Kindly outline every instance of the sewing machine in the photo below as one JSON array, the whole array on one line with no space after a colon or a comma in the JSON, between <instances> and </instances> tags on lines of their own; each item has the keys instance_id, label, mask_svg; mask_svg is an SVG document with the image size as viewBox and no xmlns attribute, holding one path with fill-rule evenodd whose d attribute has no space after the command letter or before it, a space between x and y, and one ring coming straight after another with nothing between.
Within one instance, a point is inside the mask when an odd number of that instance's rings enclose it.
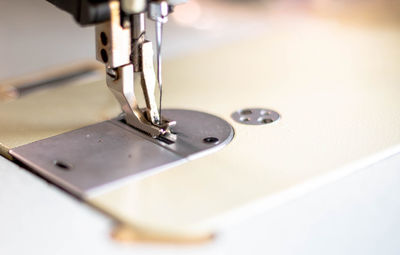
<instances>
[{"instance_id":1,"label":"sewing machine","mask_svg":"<svg viewBox=\"0 0 400 255\"><path fill-rule=\"evenodd\" d=\"M96 25L96 59L105 64L106 84L119 103L122 113L109 120L24 145L9 150L3 147L9 157L18 161L58 186L79 198L84 200L114 189L129 180L142 178L206 155L224 147L233 139L234 133L232 126L226 121L216 116L204 112L181 109L162 109L162 64L161 49L163 24L167 22L169 13L173 11L174 6L186 1L127 1L49 1L58 7L72 14L79 25ZM279 114L263 109L252 110L238 110L236 118L238 122L245 122L244 118L250 118L251 113L260 115L248 123L256 125L264 124L277 120ZM157 71L155 72L153 62L153 46L146 36L145 23L147 18L153 21L156 27ZM12 97L22 93L20 89L2 93ZM180 238L186 239L186 235L179 234ZM140 105L139 95L144 103Z\"/></svg>"},{"instance_id":2,"label":"sewing machine","mask_svg":"<svg viewBox=\"0 0 400 255\"><path fill-rule=\"evenodd\" d=\"M96 54L99 61L106 64L106 84L102 82L76 84L31 94L1 106L0 146L3 155L133 230L136 236L158 240L178 240L188 241L209 240L216 233L225 227L261 213L394 154L399 151L400 138L395 128L399 126L397 97L399 89L395 82L398 78L397 66L399 58L392 54L390 42L398 38L398 31L387 34L363 28L356 31L298 18L285 26L277 21L269 22L269 31L258 38L190 55L189 59L171 59L163 70L166 75L163 97L166 107L161 107L160 98L161 76L160 33L157 41L157 70L153 68L152 44L143 37L144 18L154 19L159 32L168 10L164 2L145 2L135 11L117 1L87 2L96 6L94 12L86 5L76 9L64 9L84 11L72 13L81 25L96 23ZM301 32L301 36L293 32L293 26ZM379 68L379 63L384 63L389 68ZM378 43L374 38L383 38Z\"/></svg>"},{"instance_id":3,"label":"sewing machine","mask_svg":"<svg viewBox=\"0 0 400 255\"><path fill-rule=\"evenodd\" d=\"M175 5L183 1L156 1L134 0L112 1L49 1L72 14L80 25L91 25L96 24L96 58L105 64L107 77L107 85L114 94L121 106L126 124L131 126L154 138L162 138L174 143L175 139L169 128L174 122L162 118L162 65L161 60L162 26L168 19L168 15L173 9ZM152 42L146 39L145 21L147 16L156 23L157 57L157 80L153 66L153 51ZM139 106L134 91L134 86L137 81L141 87L146 104L142 110ZM159 100L156 99L156 87L159 87Z\"/></svg>"}]
</instances>

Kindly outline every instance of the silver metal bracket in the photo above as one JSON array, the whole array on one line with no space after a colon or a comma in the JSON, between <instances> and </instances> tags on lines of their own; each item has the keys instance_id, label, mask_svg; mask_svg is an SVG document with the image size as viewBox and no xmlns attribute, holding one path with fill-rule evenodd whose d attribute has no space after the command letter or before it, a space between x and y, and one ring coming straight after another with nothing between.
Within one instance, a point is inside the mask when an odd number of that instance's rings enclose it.
<instances>
[{"instance_id":1,"label":"silver metal bracket","mask_svg":"<svg viewBox=\"0 0 400 255\"><path fill-rule=\"evenodd\" d=\"M105 64L107 76L107 85L114 95L121 106L122 111L125 113L127 124L139 129L152 137L163 136L167 136L171 137L170 130L171 123L165 118L161 117L161 98L160 101L160 109L157 108L156 95L157 82L153 65L153 51L151 42L145 40L145 17L143 13L133 15L128 19L123 19L121 12L119 1L113 0L109 2L110 14L110 20L106 22L96 25L96 58ZM137 97L135 94L135 77L139 78L138 80L141 86L146 105L144 109L139 108ZM160 90L160 99L162 94Z\"/></svg>"},{"instance_id":2,"label":"silver metal bracket","mask_svg":"<svg viewBox=\"0 0 400 255\"><path fill-rule=\"evenodd\" d=\"M207 154L223 147L233 139L234 131L230 124L221 118L202 112L186 110L165 110L164 113L167 118L176 120L177 124L171 128L171 132L177 136L175 142L161 138L153 138L123 123L120 118L99 123L15 148L10 151L11 155L34 171L48 180L77 196L82 198L91 196L105 190L111 189L133 178L138 178L158 172Z\"/></svg>"}]
</instances>

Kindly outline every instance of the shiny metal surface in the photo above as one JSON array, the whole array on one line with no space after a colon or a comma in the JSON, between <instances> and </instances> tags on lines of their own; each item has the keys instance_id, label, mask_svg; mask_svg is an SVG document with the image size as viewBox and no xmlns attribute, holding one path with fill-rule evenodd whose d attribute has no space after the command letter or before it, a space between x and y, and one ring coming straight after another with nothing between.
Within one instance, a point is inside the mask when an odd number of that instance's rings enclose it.
<instances>
[{"instance_id":1,"label":"shiny metal surface","mask_svg":"<svg viewBox=\"0 0 400 255\"><path fill-rule=\"evenodd\" d=\"M132 43L132 57L131 55L133 66L134 64L134 71L137 72L141 72L142 68L142 65L140 55L140 48L143 43L145 40L145 33L146 35L145 26L146 26L145 17L144 13L142 13L138 14L132 15L131 19L132 29L131 28L132 36L131 34L132 38L131 37Z\"/></svg>"},{"instance_id":2,"label":"shiny metal surface","mask_svg":"<svg viewBox=\"0 0 400 255\"><path fill-rule=\"evenodd\" d=\"M162 95L163 89L162 91L163 86L162 73L162 55L161 51L162 47L162 39L163 27L163 23L161 22L156 22L156 32L157 60L157 79L159 87L159 116L162 117Z\"/></svg>"},{"instance_id":3,"label":"shiny metal surface","mask_svg":"<svg viewBox=\"0 0 400 255\"><path fill-rule=\"evenodd\" d=\"M121 0L121 6L124 11L125 12L130 14L144 12L146 8L146 0Z\"/></svg>"},{"instance_id":4,"label":"shiny metal surface","mask_svg":"<svg viewBox=\"0 0 400 255\"><path fill-rule=\"evenodd\" d=\"M142 76L141 83L142 89L146 104L146 111L148 118L153 125L161 125L162 123L160 112L158 111L157 106L155 92L157 85L153 63L153 52L152 43L146 40L141 46L142 68Z\"/></svg>"},{"instance_id":5,"label":"shiny metal surface","mask_svg":"<svg viewBox=\"0 0 400 255\"><path fill-rule=\"evenodd\" d=\"M162 134L162 130L159 128L150 124L150 122L146 119L138 105L134 91L133 83L134 81L134 74L132 65L126 65L116 69L116 76L108 74L106 79L107 85L114 95L120 104L123 112L125 113L125 117L128 124L132 126L136 127L141 130L154 137L158 136Z\"/></svg>"},{"instance_id":6,"label":"shiny metal surface","mask_svg":"<svg viewBox=\"0 0 400 255\"><path fill-rule=\"evenodd\" d=\"M173 122L161 117L161 102L159 107L157 107L156 92L157 82L153 65L153 57L152 42L145 40L145 17L144 13L137 13L127 17L122 14L119 7L120 1L109 1L111 16L110 21L100 24L96 26L96 55L97 59L105 64L107 76L107 85L116 97L121 106L122 110L125 114L127 124L143 131L152 137L163 136L168 139L174 140L172 135L169 129ZM135 76L140 84L146 104L144 109L139 108L134 91L135 81ZM168 6L167 2L162 2L159 15L163 15L168 13ZM161 68L158 68L158 76L160 82ZM158 66L161 63L158 57ZM161 93L160 94L160 103L161 101ZM162 20L166 22L166 18Z\"/></svg>"},{"instance_id":7,"label":"shiny metal surface","mask_svg":"<svg viewBox=\"0 0 400 255\"><path fill-rule=\"evenodd\" d=\"M135 14L140 13L145 11L147 6L147 0L120 0L122 9L123 9L125 13L131 14ZM188 0L170 0L165 2L169 3L167 4L173 6L184 3ZM152 1L155 2L157 2L157 0Z\"/></svg>"},{"instance_id":8,"label":"shiny metal surface","mask_svg":"<svg viewBox=\"0 0 400 255\"><path fill-rule=\"evenodd\" d=\"M125 65L130 63L131 47L131 31L130 27L125 27L121 26L120 3L114 0L109 2L110 14L110 20L106 22L96 25L95 33L96 43L96 59L99 61L104 63L107 67L116 68L120 66Z\"/></svg>"},{"instance_id":9,"label":"shiny metal surface","mask_svg":"<svg viewBox=\"0 0 400 255\"><path fill-rule=\"evenodd\" d=\"M168 144L163 141L151 138L116 119L100 123L52 137L12 149L9 153L18 160L45 178L79 197L87 197L102 191L115 187L127 180L138 178L161 171L195 158L212 152L223 147L230 142L233 137L233 129L226 121L210 114L195 111L183 110L165 110L165 115L169 118L177 119L177 125L172 129L177 136L176 143ZM219 142L213 143L208 143L203 140L209 137L215 137Z\"/></svg>"},{"instance_id":10,"label":"shiny metal surface","mask_svg":"<svg viewBox=\"0 0 400 255\"><path fill-rule=\"evenodd\" d=\"M162 117L162 84L163 86L162 77L162 59L161 50L162 42L163 24L168 21L169 7L167 1L154 1L149 3L149 7L148 14L149 18L155 21L156 27L155 25L156 39L156 47L157 55L156 53L157 67L157 80L159 88L159 116Z\"/></svg>"},{"instance_id":11,"label":"shiny metal surface","mask_svg":"<svg viewBox=\"0 0 400 255\"><path fill-rule=\"evenodd\" d=\"M245 108L247 109L242 109L235 112L230 116L237 122L248 125L263 125L272 123L278 120L279 120L280 116L277 112L269 109L259 108Z\"/></svg>"}]
</instances>

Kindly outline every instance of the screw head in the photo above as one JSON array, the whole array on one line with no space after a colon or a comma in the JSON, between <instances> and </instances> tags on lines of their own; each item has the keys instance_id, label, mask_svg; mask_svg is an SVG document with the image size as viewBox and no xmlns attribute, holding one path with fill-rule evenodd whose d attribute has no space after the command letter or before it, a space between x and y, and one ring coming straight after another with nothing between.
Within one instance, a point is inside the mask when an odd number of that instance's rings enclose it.
<instances>
[{"instance_id":1,"label":"screw head","mask_svg":"<svg viewBox=\"0 0 400 255\"><path fill-rule=\"evenodd\" d=\"M257 108L245 108L234 112L231 116L235 121L242 124L251 125L263 125L272 123L278 120L280 117L279 113L275 111L269 109Z\"/></svg>"},{"instance_id":2,"label":"screw head","mask_svg":"<svg viewBox=\"0 0 400 255\"><path fill-rule=\"evenodd\" d=\"M205 143L212 144L217 144L219 141L219 139L215 137L207 137L203 139L204 144Z\"/></svg>"}]
</instances>

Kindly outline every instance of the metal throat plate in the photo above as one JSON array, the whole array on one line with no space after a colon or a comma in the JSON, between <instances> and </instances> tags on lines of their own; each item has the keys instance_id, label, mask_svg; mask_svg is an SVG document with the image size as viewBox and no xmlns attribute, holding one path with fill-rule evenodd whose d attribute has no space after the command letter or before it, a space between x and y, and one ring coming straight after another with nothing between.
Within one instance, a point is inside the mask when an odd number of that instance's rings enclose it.
<instances>
[{"instance_id":1,"label":"metal throat plate","mask_svg":"<svg viewBox=\"0 0 400 255\"><path fill-rule=\"evenodd\" d=\"M177 136L176 142L171 144L152 138L123 123L118 118L82 128L15 148L10 151L11 155L40 175L79 197L87 197L112 188L134 178L140 178L188 161L200 156L210 153L224 146L232 140L234 132L230 124L221 118L206 113L195 111L170 109L172 110L163 110L163 114L167 119L176 120L177 124L171 129Z\"/></svg>"}]
</instances>

